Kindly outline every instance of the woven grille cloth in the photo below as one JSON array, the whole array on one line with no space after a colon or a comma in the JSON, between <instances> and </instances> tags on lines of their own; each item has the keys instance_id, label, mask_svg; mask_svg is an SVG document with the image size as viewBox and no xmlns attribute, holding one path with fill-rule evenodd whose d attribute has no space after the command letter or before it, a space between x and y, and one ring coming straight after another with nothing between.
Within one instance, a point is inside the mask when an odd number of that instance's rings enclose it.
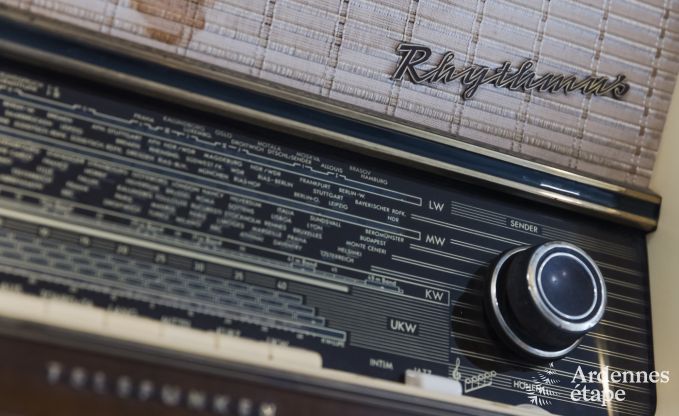
<instances>
[{"instance_id":1,"label":"woven grille cloth","mask_svg":"<svg viewBox=\"0 0 679 416\"><path fill-rule=\"evenodd\" d=\"M421 125L447 135L458 135L479 144L562 167L591 176L647 187L679 65L679 0L288 0L0 0L0 2L119 38L122 38L363 108L412 124ZM478 64L496 67L507 59L517 65L529 58L538 62L536 73L553 72L577 75L580 79L594 74L612 77L620 73L628 76L631 90L621 101L606 97L586 97L579 93L559 94L513 92L487 85L481 87L472 100L462 101L459 82L445 85L415 85L408 81L396 82L389 80L399 58L394 49L401 40L431 46L435 57L448 50L455 51L457 67Z\"/></svg>"}]
</instances>

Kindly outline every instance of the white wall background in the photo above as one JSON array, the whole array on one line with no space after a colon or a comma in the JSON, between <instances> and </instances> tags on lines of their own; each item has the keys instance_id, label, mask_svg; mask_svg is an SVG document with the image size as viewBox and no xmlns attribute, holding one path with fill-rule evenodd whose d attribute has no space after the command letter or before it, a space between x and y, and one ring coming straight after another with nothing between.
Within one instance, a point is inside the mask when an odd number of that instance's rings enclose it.
<instances>
[{"instance_id":1,"label":"white wall background","mask_svg":"<svg viewBox=\"0 0 679 416\"><path fill-rule=\"evenodd\" d=\"M648 236L651 285L651 296L655 358L656 370L670 370L670 382L666 384L658 384L658 405L656 414L660 416L679 415L679 409L679 83L677 83L667 120L655 169L651 183L651 189L661 194L663 199L658 230Z\"/></svg>"}]
</instances>

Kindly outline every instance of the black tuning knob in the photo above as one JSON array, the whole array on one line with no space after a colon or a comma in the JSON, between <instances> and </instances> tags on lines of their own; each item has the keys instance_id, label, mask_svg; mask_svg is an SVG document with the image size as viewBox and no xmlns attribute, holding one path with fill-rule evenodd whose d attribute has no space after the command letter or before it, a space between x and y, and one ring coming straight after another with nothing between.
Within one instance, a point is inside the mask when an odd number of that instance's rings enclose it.
<instances>
[{"instance_id":1,"label":"black tuning knob","mask_svg":"<svg viewBox=\"0 0 679 416\"><path fill-rule=\"evenodd\" d=\"M561 358L577 347L583 336L601 320L606 304L606 287L600 271L592 259L580 248L566 242L549 242L541 245L515 248L501 255L491 270L486 293L486 310L490 321L499 337L514 351L528 357L545 360Z\"/></svg>"}]
</instances>

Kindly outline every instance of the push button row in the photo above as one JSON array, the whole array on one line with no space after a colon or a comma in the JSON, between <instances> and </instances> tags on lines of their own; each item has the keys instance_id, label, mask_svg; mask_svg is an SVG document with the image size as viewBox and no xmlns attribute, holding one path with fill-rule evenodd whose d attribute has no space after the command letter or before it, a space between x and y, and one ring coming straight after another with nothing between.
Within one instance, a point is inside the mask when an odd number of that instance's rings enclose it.
<instances>
[{"instance_id":1,"label":"push button row","mask_svg":"<svg viewBox=\"0 0 679 416\"><path fill-rule=\"evenodd\" d=\"M68 302L60 299L41 298L20 293L0 290L0 315L4 317L24 321L36 322L70 330L88 333L175 350L203 355L226 360L281 367L306 368L322 368L322 359L319 353L298 348L283 346L184 327L137 316L108 311L88 305Z\"/></svg>"}]
</instances>

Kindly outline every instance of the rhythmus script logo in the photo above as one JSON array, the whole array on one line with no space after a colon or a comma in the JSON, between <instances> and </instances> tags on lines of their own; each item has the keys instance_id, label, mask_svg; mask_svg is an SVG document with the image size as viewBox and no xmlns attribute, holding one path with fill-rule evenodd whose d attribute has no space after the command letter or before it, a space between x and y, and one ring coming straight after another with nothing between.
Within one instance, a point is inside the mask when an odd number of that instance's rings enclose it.
<instances>
[{"instance_id":1,"label":"rhythmus script logo","mask_svg":"<svg viewBox=\"0 0 679 416\"><path fill-rule=\"evenodd\" d=\"M457 68L454 63L455 52L445 52L434 68L426 70L416 67L424 65L430 58L433 53L429 47L411 43L400 43L397 48L400 59L391 79L399 81L405 78L416 84L433 83L447 83L458 80L463 86L462 99L471 99L481 85L488 84L513 91L531 92L529 91L555 93L560 91L565 94L578 91L586 95L604 96L608 95L617 99L621 98L629 91L630 87L624 75L618 75L613 79L603 76L591 76L581 79L571 75L548 73L537 75L533 70L536 66L535 62L529 60L524 62L518 67L513 70L511 62L505 62L500 66L494 69L480 65Z\"/></svg>"}]
</instances>

